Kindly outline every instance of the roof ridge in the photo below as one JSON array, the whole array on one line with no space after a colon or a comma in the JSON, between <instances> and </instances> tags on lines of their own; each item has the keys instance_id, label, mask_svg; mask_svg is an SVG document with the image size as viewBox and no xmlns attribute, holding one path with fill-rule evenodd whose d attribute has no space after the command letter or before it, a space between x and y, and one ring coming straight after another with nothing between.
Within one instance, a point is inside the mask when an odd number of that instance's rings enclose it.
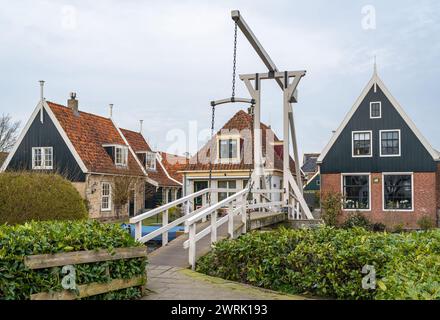
<instances>
[{"instance_id":1,"label":"roof ridge","mask_svg":"<svg viewBox=\"0 0 440 320\"><path fill-rule=\"evenodd\" d=\"M93 113L80 110L77 111L81 114L84 114L93 116L97 117L111 121L111 118L100 115ZM69 109L67 106L57 103L47 100L45 101L49 104L55 105L55 106L64 108Z\"/></svg>"}]
</instances>

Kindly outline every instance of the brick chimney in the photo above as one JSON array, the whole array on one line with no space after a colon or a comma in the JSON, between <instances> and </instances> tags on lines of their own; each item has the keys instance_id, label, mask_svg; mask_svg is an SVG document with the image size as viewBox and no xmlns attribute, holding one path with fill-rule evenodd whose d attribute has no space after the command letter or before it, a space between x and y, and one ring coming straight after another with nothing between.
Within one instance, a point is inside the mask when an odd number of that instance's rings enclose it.
<instances>
[{"instance_id":1,"label":"brick chimney","mask_svg":"<svg viewBox=\"0 0 440 320\"><path fill-rule=\"evenodd\" d=\"M70 99L68 99L68 103L67 104L68 108L72 110L72 111L75 116L79 116L78 105L78 100L76 100L76 94L75 92L71 92L70 95Z\"/></svg>"}]
</instances>

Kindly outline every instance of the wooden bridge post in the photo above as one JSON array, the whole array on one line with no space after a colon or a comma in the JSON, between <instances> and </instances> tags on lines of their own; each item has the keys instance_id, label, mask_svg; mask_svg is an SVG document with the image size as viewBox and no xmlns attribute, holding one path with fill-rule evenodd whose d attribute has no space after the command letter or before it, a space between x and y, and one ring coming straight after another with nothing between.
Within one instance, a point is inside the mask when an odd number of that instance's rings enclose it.
<instances>
[{"instance_id":1,"label":"wooden bridge post","mask_svg":"<svg viewBox=\"0 0 440 320\"><path fill-rule=\"evenodd\" d=\"M185 209L185 214L184 212L185 216L186 216L190 214L190 200L189 200L184 203ZM186 220L184 225L185 227L184 232L187 233L189 232L189 229L187 221Z\"/></svg>"},{"instance_id":2,"label":"wooden bridge post","mask_svg":"<svg viewBox=\"0 0 440 320\"><path fill-rule=\"evenodd\" d=\"M211 244L214 244L216 241L217 243L217 210L214 210L211 214Z\"/></svg>"},{"instance_id":3,"label":"wooden bridge post","mask_svg":"<svg viewBox=\"0 0 440 320\"><path fill-rule=\"evenodd\" d=\"M142 221L140 221L135 224L135 238L138 242L142 237Z\"/></svg>"},{"instance_id":4,"label":"wooden bridge post","mask_svg":"<svg viewBox=\"0 0 440 320\"><path fill-rule=\"evenodd\" d=\"M244 194L241 200L241 217L243 226L242 228L242 232L240 233L245 234L247 231L247 225L246 208L247 194Z\"/></svg>"},{"instance_id":5,"label":"wooden bridge post","mask_svg":"<svg viewBox=\"0 0 440 320\"><path fill-rule=\"evenodd\" d=\"M233 203L232 201L229 205L228 210L228 232L230 239L233 239L234 237L234 208ZM236 201L235 201L236 203L238 202Z\"/></svg>"},{"instance_id":6,"label":"wooden bridge post","mask_svg":"<svg viewBox=\"0 0 440 320\"><path fill-rule=\"evenodd\" d=\"M194 223L189 226L189 253L188 251L189 258L189 263L193 271L194 269L195 271L196 253L196 223Z\"/></svg>"},{"instance_id":7,"label":"wooden bridge post","mask_svg":"<svg viewBox=\"0 0 440 320\"><path fill-rule=\"evenodd\" d=\"M206 207L208 203L208 193L207 193L203 195L202 196L202 207ZM202 222L206 222L206 217L204 217L203 219L202 217ZM211 190L209 191L211 194L212 195L212 191ZM212 199L212 198L211 196L211 201Z\"/></svg>"},{"instance_id":8,"label":"wooden bridge post","mask_svg":"<svg viewBox=\"0 0 440 320\"><path fill-rule=\"evenodd\" d=\"M162 213L162 226L164 226L164 227L168 225L169 216L169 212L170 211L166 210ZM162 246L166 246L168 243L168 232L164 232L162 235Z\"/></svg>"}]
</instances>

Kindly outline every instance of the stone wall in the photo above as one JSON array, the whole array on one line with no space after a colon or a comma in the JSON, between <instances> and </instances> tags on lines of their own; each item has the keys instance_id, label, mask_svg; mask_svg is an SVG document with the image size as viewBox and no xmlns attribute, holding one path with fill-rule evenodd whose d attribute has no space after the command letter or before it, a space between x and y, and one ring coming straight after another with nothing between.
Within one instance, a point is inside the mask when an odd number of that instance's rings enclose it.
<instances>
[{"instance_id":1,"label":"stone wall","mask_svg":"<svg viewBox=\"0 0 440 320\"><path fill-rule=\"evenodd\" d=\"M107 182L114 186L114 176L98 175L88 175L85 184L84 182L85 198L87 200L89 212L89 217L95 219L105 219L128 218L128 204L123 206L121 209L118 217L113 202L110 211L101 211L101 201L102 183ZM135 190L135 214L141 213L144 208L144 186L145 180L140 179L135 182L133 189Z\"/></svg>"},{"instance_id":2,"label":"stone wall","mask_svg":"<svg viewBox=\"0 0 440 320\"><path fill-rule=\"evenodd\" d=\"M414 186L413 184L414 194L413 205L414 211L383 211L382 186L382 173L371 173L371 199L370 210L361 212L371 221L384 223L387 227L392 228L401 224L405 228L410 229L414 229L418 228L417 222L421 217L426 216L430 217L437 224L437 210L439 201L437 195L438 184L436 172L425 172L421 173L414 173ZM341 174L321 174L321 195L323 196L329 192L337 192L342 193L341 178ZM343 211L343 220L354 213L352 211ZM378 182L374 183L375 179Z\"/></svg>"}]
</instances>

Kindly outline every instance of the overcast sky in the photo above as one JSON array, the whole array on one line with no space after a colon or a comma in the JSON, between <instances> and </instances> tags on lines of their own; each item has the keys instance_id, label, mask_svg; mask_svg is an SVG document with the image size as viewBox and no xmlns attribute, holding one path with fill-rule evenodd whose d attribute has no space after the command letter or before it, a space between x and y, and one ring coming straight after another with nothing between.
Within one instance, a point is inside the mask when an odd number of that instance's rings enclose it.
<instances>
[{"instance_id":1,"label":"overcast sky","mask_svg":"<svg viewBox=\"0 0 440 320\"><path fill-rule=\"evenodd\" d=\"M0 93L0 113L9 113L16 120L26 121L39 100L38 79L46 80L45 98L65 105L70 91L76 91L81 110L108 116L108 103L114 103L114 118L121 127L139 130L139 118L144 120L144 134L151 144L162 150L183 153L188 144L180 141L181 150L170 150L176 143L176 133L183 132L188 136L190 126L196 124L199 132L210 127L210 100L231 96L231 82L233 38L233 22L230 17L230 10L239 9L280 70L308 70L299 87L299 103L294 105L300 153L321 151L372 75L374 55L377 56L379 74L387 86L432 145L440 149L439 105L438 101L440 44L440 4L439 0L413 1L406 0L368 1L341 0L279 1L170 1L104 0L86 1L0 0ZM262 97L262 121L271 125L280 137L282 132L282 93L273 81L264 81ZM266 72L265 68L244 37L239 33L237 67L239 73ZM218 109L216 120L218 128L238 110L247 106L229 105ZM238 96L249 97L242 82L238 81ZM189 146L191 154L198 148L193 136ZM371 19L373 8L376 16L375 28Z\"/></svg>"}]
</instances>

